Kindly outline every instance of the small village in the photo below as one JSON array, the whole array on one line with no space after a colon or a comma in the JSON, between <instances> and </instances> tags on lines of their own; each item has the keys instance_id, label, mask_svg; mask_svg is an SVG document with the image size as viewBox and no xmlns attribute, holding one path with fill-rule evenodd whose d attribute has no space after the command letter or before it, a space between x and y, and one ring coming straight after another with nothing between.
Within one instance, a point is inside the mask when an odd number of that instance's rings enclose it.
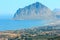
<instances>
[{"instance_id":1,"label":"small village","mask_svg":"<svg viewBox=\"0 0 60 40\"><path fill-rule=\"evenodd\" d=\"M13 31L10 31L0 32L0 40L60 40L60 29L54 29L54 30L51 28L45 29L47 28L41 29L43 28L33 28L31 29L25 29Z\"/></svg>"}]
</instances>

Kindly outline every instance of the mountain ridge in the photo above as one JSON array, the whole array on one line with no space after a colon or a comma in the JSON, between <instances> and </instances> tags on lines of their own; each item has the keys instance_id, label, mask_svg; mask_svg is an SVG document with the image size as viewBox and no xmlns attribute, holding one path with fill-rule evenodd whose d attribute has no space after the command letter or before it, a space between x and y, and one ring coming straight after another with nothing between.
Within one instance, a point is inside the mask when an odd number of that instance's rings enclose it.
<instances>
[{"instance_id":1,"label":"mountain ridge","mask_svg":"<svg viewBox=\"0 0 60 40\"><path fill-rule=\"evenodd\" d=\"M19 8L15 14L14 13L14 18L12 19L19 20L24 20L37 19L53 19L52 13L53 13L49 8L42 4L38 2L34 3L30 5L23 8ZM48 15L48 13L49 13L49 14Z\"/></svg>"}]
</instances>

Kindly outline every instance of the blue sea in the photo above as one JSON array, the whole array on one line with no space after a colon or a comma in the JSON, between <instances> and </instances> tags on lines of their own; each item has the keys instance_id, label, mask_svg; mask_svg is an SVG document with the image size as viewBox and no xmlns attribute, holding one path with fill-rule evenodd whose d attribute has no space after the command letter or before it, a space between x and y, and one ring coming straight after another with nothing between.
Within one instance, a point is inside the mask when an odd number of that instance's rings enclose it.
<instances>
[{"instance_id":1,"label":"blue sea","mask_svg":"<svg viewBox=\"0 0 60 40\"><path fill-rule=\"evenodd\" d=\"M0 20L0 31L11 30L17 30L27 28L34 27L43 26L51 21L43 20Z\"/></svg>"}]
</instances>

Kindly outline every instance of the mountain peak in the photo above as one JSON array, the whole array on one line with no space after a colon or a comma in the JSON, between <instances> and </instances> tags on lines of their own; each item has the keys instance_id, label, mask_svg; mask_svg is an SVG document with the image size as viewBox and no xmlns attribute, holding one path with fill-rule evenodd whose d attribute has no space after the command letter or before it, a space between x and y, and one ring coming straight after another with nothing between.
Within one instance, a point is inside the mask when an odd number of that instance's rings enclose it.
<instances>
[{"instance_id":1,"label":"mountain peak","mask_svg":"<svg viewBox=\"0 0 60 40\"><path fill-rule=\"evenodd\" d=\"M36 2L36 4L41 4L38 2Z\"/></svg>"},{"instance_id":2,"label":"mountain peak","mask_svg":"<svg viewBox=\"0 0 60 40\"><path fill-rule=\"evenodd\" d=\"M38 2L37 2L35 3L34 3L21 9L18 9L14 16L14 19L19 20L29 20L34 19L32 20L39 19L47 19L45 18L49 19L52 13L52 12L49 8L42 4Z\"/></svg>"},{"instance_id":3,"label":"mountain peak","mask_svg":"<svg viewBox=\"0 0 60 40\"><path fill-rule=\"evenodd\" d=\"M43 7L45 6L39 2L37 2L32 4L35 5L36 8Z\"/></svg>"},{"instance_id":4,"label":"mountain peak","mask_svg":"<svg viewBox=\"0 0 60 40\"><path fill-rule=\"evenodd\" d=\"M37 8L38 8L40 4L41 3L37 2L35 3L36 7Z\"/></svg>"}]
</instances>

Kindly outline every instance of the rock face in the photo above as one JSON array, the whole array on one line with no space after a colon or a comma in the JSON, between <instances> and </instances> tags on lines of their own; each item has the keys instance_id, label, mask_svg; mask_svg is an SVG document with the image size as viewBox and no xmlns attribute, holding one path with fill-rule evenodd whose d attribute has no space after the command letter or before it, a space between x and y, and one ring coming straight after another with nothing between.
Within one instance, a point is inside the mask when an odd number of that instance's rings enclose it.
<instances>
[{"instance_id":1,"label":"rock face","mask_svg":"<svg viewBox=\"0 0 60 40\"><path fill-rule=\"evenodd\" d=\"M54 14L56 19L60 19L60 9L55 9L53 10L55 14Z\"/></svg>"},{"instance_id":2,"label":"rock face","mask_svg":"<svg viewBox=\"0 0 60 40\"><path fill-rule=\"evenodd\" d=\"M37 19L53 19L52 12L49 8L38 2L37 2L35 3L34 3L30 5L23 8L19 8L15 14L14 15L13 19L18 20L30 20L34 19L32 20Z\"/></svg>"}]
</instances>

